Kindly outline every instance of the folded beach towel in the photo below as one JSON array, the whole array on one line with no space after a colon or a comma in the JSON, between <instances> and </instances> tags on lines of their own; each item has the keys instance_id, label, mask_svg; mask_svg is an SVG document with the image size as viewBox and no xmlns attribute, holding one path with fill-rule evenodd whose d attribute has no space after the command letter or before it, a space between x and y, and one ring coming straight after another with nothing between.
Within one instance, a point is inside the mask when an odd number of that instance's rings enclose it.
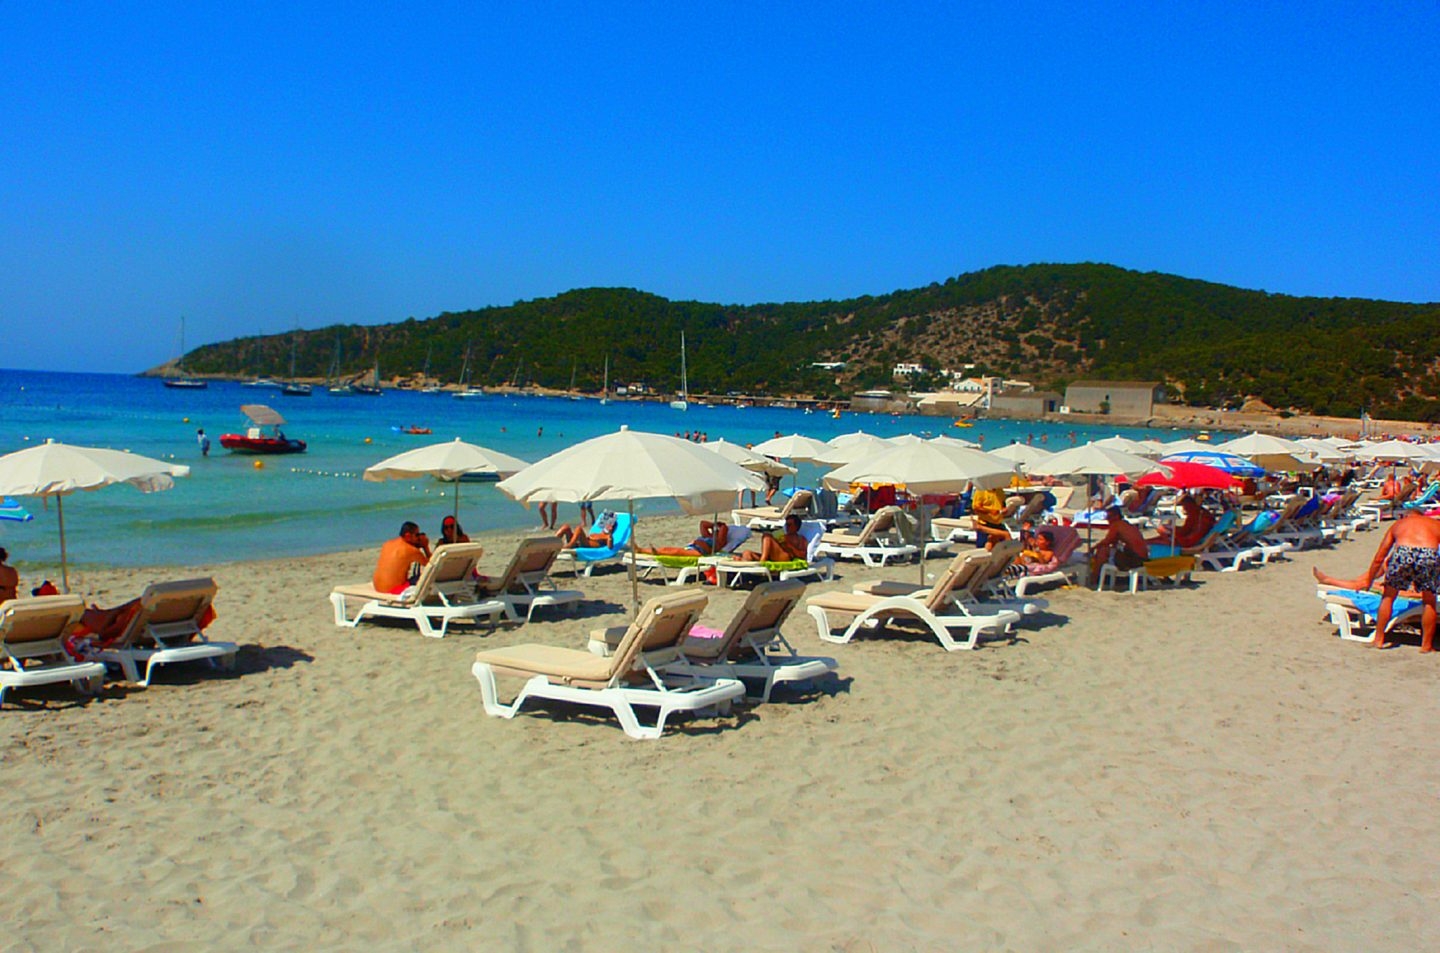
<instances>
[{"instance_id":1,"label":"folded beach towel","mask_svg":"<svg viewBox=\"0 0 1440 953\"><path fill-rule=\"evenodd\" d=\"M700 556L683 556L675 555L655 554L651 557L662 567L678 569L698 565Z\"/></svg>"},{"instance_id":2,"label":"folded beach towel","mask_svg":"<svg viewBox=\"0 0 1440 953\"><path fill-rule=\"evenodd\" d=\"M1382 594L1371 591L1339 590L1331 590L1334 594L1344 596L1352 602L1358 611L1371 618L1377 615ZM1397 595L1392 611L1392 618L1423 604L1421 600Z\"/></svg>"},{"instance_id":3,"label":"folded beach towel","mask_svg":"<svg viewBox=\"0 0 1440 953\"><path fill-rule=\"evenodd\" d=\"M808 561L804 559L796 559L785 561L762 561L758 564L773 573L806 569L809 565Z\"/></svg>"}]
</instances>

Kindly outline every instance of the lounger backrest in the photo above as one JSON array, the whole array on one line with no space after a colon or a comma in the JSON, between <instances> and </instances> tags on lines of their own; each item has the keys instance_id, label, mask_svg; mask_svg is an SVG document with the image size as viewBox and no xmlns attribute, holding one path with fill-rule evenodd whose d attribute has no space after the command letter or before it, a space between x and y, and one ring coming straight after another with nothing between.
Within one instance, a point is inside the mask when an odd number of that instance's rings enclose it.
<instances>
[{"instance_id":1,"label":"lounger backrest","mask_svg":"<svg viewBox=\"0 0 1440 953\"><path fill-rule=\"evenodd\" d=\"M9 600L0 605L0 638L7 646L61 639L81 616L85 608L83 600L77 595L50 595Z\"/></svg>"},{"instance_id":2,"label":"lounger backrest","mask_svg":"<svg viewBox=\"0 0 1440 953\"><path fill-rule=\"evenodd\" d=\"M1001 576L1023 550L1023 542L1014 538L999 541L991 548L989 561L984 564L983 572L978 572L967 586L968 591L978 598L982 596L983 589L993 580Z\"/></svg>"},{"instance_id":3,"label":"lounger backrest","mask_svg":"<svg viewBox=\"0 0 1440 953\"><path fill-rule=\"evenodd\" d=\"M807 513L811 509L813 502L813 491L806 489L799 489L792 494L782 512L782 516Z\"/></svg>"},{"instance_id":4,"label":"lounger backrest","mask_svg":"<svg viewBox=\"0 0 1440 953\"><path fill-rule=\"evenodd\" d=\"M985 573L993 554L983 549L975 549L956 556L931 588L929 596L926 601L926 607L932 611L940 611L955 593L968 591L976 576Z\"/></svg>"},{"instance_id":5,"label":"lounger backrest","mask_svg":"<svg viewBox=\"0 0 1440 953\"><path fill-rule=\"evenodd\" d=\"M528 537L521 540L504 574L491 590L495 592L506 592L538 583L548 575L564 545L563 540L553 536Z\"/></svg>"},{"instance_id":6,"label":"lounger backrest","mask_svg":"<svg viewBox=\"0 0 1440 953\"><path fill-rule=\"evenodd\" d=\"M1053 525L1040 528L1040 532L1050 533L1053 541L1052 548L1057 560L1061 564L1067 562L1078 547L1080 542L1080 535L1073 527L1062 525Z\"/></svg>"},{"instance_id":7,"label":"lounger backrest","mask_svg":"<svg viewBox=\"0 0 1440 953\"><path fill-rule=\"evenodd\" d=\"M1197 545L1186 551L1196 553L1202 553L1209 550L1234 529L1238 521L1238 511L1231 509L1222 513L1210 530Z\"/></svg>"},{"instance_id":8,"label":"lounger backrest","mask_svg":"<svg viewBox=\"0 0 1440 953\"><path fill-rule=\"evenodd\" d=\"M659 663L667 659L658 657L667 650L678 655L678 645L698 619L708 602L708 596L701 592L689 590L654 596L646 602L619 642L612 658L614 662L610 670L612 678L630 671L642 653Z\"/></svg>"},{"instance_id":9,"label":"lounger backrest","mask_svg":"<svg viewBox=\"0 0 1440 953\"><path fill-rule=\"evenodd\" d=\"M895 516L899 511L898 506L886 506L875 512L866 523L853 545L860 546L866 546L871 544L875 538L892 530L895 523Z\"/></svg>"},{"instance_id":10,"label":"lounger backrest","mask_svg":"<svg viewBox=\"0 0 1440 953\"><path fill-rule=\"evenodd\" d=\"M118 648L126 648L153 640L155 634L165 637L199 632L199 619L211 605L218 589L212 577L154 583L147 586L140 596L139 606L122 633L111 643Z\"/></svg>"},{"instance_id":11,"label":"lounger backrest","mask_svg":"<svg viewBox=\"0 0 1440 953\"><path fill-rule=\"evenodd\" d=\"M1283 522L1292 518L1297 514L1301 507L1305 505L1307 499L1298 495L1286 501L1286 502L1279 512L1279 520Z\"/></svg>"},{"instance_id":12,"label":"lounger backrest","mask_svg":"<svg viewBox=\"0 0 1440 953\"><path fill-rule=\"evenodd\" d=\"M461 585L471 585L474 570L484 552L483 545L478 543L450 543L436 547L405 599L396 601L406 604L419 604L431 599L441 589L449 590Z\"/></svg>"},{"instance_id":13,"label":"lounger backrest","mask_svg":"<svg viewBox=\"0 0 1440 953\"><path fill-rule=\"evenodd\" d=\"M806 588L805 582L792 579L764 583L755 587L730 622L721 638L713 641L717 642L715 657L725 658L747 654L751 646L758 648L774 640L780 628L802 598Z\"/></svg>"}]
</instances>

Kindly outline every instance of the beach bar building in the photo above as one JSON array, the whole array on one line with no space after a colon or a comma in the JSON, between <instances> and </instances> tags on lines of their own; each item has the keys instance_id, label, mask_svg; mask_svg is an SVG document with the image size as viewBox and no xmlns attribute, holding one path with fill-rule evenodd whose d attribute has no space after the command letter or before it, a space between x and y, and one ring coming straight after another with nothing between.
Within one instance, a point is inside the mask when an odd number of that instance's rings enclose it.
<instances>
[{"instance_id":1,"label":"beach bar building","mask_svg":"<svg viewBox=\"0 0 1440 953\"><path fill-rule=\"evenodd\" d=\"M1069 410L1076 413L1108 414L1129 417L1151 417L1155 404L1165 402L1164 386L1158 382L1118 381L1091 381L1071 382L1066 388L1065 403Z\"/></svg>"}]
</instances>

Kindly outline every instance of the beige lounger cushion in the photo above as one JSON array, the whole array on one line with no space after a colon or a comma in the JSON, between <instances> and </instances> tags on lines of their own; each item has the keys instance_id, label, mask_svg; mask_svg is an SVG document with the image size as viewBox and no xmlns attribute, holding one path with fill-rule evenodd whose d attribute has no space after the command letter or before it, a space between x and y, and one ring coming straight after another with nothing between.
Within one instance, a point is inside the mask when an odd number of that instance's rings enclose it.
<instances>
[{"instance_id":1,"label":"beige lounger cushion","mask_svg":"<svg viewBox=\"0 0 1440 953\"><path fill-rule=\"evenodd\" d=\"M553 682L591 687L604 687L613 675L614 658L602 657L584 651L542 644L524 644L511 647L487 651L478 656L493 667L496 673L527 677L539 674Z\"/></svg>"},{"instance_id":2,"label":"beige lounger cushion","mask_svg":"<svg viewBox=\"0 0 1440 953\"><path fill-rule=\"evenodd\" d=\"M828 611L843 614L858 615L874 605L878 599L874 595L840 592L826 592L807 599L807 605L818 605Z\"/></svg>"}]
</instances>

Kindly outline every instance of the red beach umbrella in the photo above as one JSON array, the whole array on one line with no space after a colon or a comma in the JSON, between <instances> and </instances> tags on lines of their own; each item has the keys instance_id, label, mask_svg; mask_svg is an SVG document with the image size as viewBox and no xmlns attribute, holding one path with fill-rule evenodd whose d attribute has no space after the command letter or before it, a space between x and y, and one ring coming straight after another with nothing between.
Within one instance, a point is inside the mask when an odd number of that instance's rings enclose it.
<instances>
[{"instance_id":1,"label":"red beach umbrella","mask_svg":"<svg viewBox=\"0 0 1440 953\"><path fill-rule=\"evenodd\" d=\"M1166 469L1146 474L1135 481L1137 485L1167 487L1185 490L1199 490L1203 489L1226 490L1234 489L1241 485L1239 478L1219 468L1201 463L1166 461L1164 465Z\"/></svg>"}]
</instances>

